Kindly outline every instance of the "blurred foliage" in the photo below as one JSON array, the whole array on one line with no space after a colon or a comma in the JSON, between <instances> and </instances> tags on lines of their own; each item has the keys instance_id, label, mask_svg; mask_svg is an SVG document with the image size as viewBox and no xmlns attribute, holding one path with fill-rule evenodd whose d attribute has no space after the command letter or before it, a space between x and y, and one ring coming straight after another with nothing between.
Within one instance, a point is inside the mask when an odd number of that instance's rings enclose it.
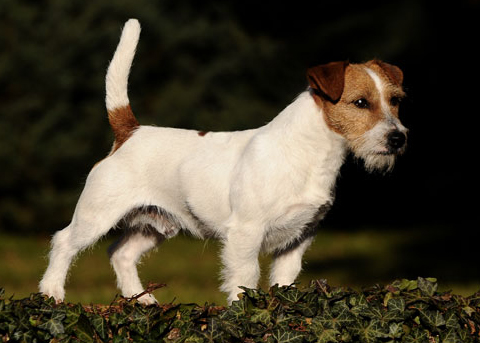
<instances>
[{"instance_id":1,"label":"blurred foliage","mask_svg":"<svg viewBox=\"0 0 480 343\"><path fill-rule=\"evenodd\" d=\"M340 59L359 61L377 57L413 71L416 61L427 58L435 27L430 20L435 17L426 6L427 1L400 0L389 2L313 2L302 0L293 2L205 0L200 4L192 0L135 0L101 0L87 3L79 0L1 0L0 5L0 123L0 230L15 232L52 232L64 226L70 219L84 179L92 165L108 153L112 139L104 108L104 75L117 43L123 23L130 17L138 17L143 28L142 34L130 81L130 97L133 108L141 123L209 130L238 130L262 125L273 117L307 85L303 74L308 66ZM461 1L457 5L469 9L476 1ZM407 76L407 86L416 80Z\"/></svg>"}]
</instances>

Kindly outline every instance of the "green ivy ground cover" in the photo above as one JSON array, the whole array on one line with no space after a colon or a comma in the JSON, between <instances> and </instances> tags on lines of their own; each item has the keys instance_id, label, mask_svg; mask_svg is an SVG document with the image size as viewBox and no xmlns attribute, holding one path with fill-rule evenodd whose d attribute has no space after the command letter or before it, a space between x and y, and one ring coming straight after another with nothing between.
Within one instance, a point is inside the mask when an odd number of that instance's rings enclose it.
<instances>
[{"instance_id":1,"label":"green ivy ground cover","mask_svg":"<svg viewBox=\"0 0 480 343\"><path fill-rule=\"evenodd\" d=\"M360 291L339 287L331 289L324 280L312 281L310 287L303 289L273 286L268 292L245 288L241 299L227 308L212 305L174 304L142 306L133 299L118 298L108 306L85 306L66 303L55 304L54 300L36 293L27 298L17 300L5 298L4 289L0 290L0 341L5 342L116 342L278 342L286 343L307 342L453 342L480 342L480 292L468 297L438 292L436 279L420 278L416 280L398 280L387 286L376 286ZM149 291L160 286L152 285Z\"/></svg>"}]
</instances>

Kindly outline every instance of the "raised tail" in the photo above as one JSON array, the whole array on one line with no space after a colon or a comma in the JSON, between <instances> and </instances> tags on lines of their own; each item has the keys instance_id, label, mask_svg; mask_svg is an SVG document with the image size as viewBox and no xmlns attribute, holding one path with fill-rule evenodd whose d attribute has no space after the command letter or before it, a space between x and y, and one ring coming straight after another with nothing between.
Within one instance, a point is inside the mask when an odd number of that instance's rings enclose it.
<instances>
[{"instance_id":1,"label":"raised tail","mask_svg":"<svg viewBox=\"0 0 480 343\"><path fill-rule=\"evenodd\" d=\"M118 46L108 68L106 78L106 105L108 113L109 122L115 135L115 141L112 152L118 149L132 134L139 126L139 124L134 115L131 109L128 94L128 78L141 30L139 22L135 19L130 19L125 23Z\"/></svg>"}]
</instances>

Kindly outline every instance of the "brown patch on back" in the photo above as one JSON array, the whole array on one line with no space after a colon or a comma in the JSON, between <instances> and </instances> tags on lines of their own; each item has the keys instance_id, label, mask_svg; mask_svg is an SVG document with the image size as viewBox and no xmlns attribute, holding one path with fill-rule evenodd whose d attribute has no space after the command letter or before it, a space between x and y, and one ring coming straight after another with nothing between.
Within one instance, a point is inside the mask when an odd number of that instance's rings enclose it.
<instances>
[{"instance_id":1,"label":"brown patch on back","mask_svg":"<svg viewBox=\"0 0 480 343\"><path fill-rule=\"evenodd\" d=\"M206 134L210 132L208 131L198 131L198 135L202 137L206 135Z\"/></svg>"},{"instance_id":2,"label":"brown patch on back","mask_svg":"<svg viewBox=\"0 0 480 343\"><path fill-rule=\"evenodd\" d=\"M111 153L112 153L119 149L123 143L125 143L131 136L136 129L140 126L131 109L130 105L125 106L117 108L113 110L108 110L108 114L109 122L111 126L115 137L115 141Z\"/></svg>"}]
</instances>

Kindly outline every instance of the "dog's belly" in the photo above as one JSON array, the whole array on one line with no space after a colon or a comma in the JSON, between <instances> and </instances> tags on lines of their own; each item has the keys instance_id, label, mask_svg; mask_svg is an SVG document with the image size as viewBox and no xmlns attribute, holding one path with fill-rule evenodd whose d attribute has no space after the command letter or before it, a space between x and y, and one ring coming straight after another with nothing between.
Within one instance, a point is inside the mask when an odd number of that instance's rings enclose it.
<instances>
[{"instance_id":1,"label":"dog's belly","mask_svg":"<svg viewBox=\"0 0 480 343\"><path fill-rule=\"evenodd\" d=\"M141 231L146 234L150 233L152 229L156 231L164 238L170 238L175 236L184 225L178 216L173 215L162 208L157 206L149 205L134 208L124 216L119 224L121 227L124 224L131 229Z\"/></svg>"},{"instance_id":2,"label":"dog's belly","mask_svg":"<svg viewBox=\"0 0 480 343\"><path fill-rule=\"evenodd\" d=\"M285 251L293 249L300 244L306 239L315 235L317 231L319 222L323 219L328 211L331 207L332 202L330 200L316 209L309 206L303 208L299 206L294 206L283 216L275 221L272 226L268 228L262 246L262 250L268 253L280 254Z\"/></svg>"}]
</instances>

